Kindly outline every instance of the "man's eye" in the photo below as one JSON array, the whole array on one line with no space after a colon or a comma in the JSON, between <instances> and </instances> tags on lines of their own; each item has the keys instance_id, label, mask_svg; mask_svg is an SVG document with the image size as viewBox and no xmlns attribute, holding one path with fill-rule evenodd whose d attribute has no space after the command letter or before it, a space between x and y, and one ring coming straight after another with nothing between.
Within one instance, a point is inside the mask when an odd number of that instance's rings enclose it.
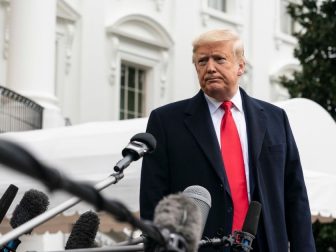
<instances>
[{"instance_id":1,"label":"man's eye","mask_svg":"<svg viewBox=\"0 0 336 252\"><path fill-rule=\"evenodd\" d=\"M207 60L205 59L201 59L198 61L198 65L203 66L207 64Z\"/></svg>"},{"instance_id":2,"label":"man's eye","mask_svg":"<svg viewBox=\"0 0 336 252\"><path fill-rule=\"evenodd\" d=\"M216 61L217 62L221 64L226 62L226 59L221 57L219 58L217 58Z\"/></svg>"}]
</instances>

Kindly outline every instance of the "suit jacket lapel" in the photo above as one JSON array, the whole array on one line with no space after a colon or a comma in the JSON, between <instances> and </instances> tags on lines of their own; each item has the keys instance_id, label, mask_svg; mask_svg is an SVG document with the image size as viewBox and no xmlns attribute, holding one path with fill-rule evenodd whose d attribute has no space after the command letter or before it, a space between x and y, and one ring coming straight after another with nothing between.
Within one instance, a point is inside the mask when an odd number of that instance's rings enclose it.
<instances>
[{"instance_id":1,"label":"suit jacket lapel","mask_svg":"<svg viewBox=\"0 0 336 252\"><path fill-rule=\"evenodd\" d=\"M185 123L187 128L193 135L219 177L224 185L226 190L230 196L230 191L227 179L224 171L224 167L218 142L211 118L207 103L205 99L202 90L196 96L190 99L190 103L185 112L186 114ZM253 195L255 183L257 164L266 131L266 118L264 114L262 106L254 99L248 96L244 90L240 88L242 99L246 122L249 150L250 178L250 194Z\"/></svg>"},{"instance_id":2,"label":"suit jacket lapel","mask_svg":"<svg viewBox=\"0 0 336 252\"><path fill-rule=\"evenodd\" d=\"M225 187L226 191L230 194L230 192L226 177L224 172L224 168L220 150L220 148L211 118L207 103L205 99L202 90L196 96L190 99L190 103L185 112L186 113L185 124L188 129L193 135L207 158L210 162L213 168L221 180Z\"/></svg>"},{"instance_id":3,"label":"suit jacket lapel","mask_svg":"<svg viewBox=\"0 0 336 252\"><path fill-rule=\"evenodd\" d=\"M240 89L241 91L243 105L245 116L247 132L248 139L249 153L250 178L250 193L252 196L254 191L257 175L256 173L258 168L257 163L261 150L265 135L266 129L266 121L267 119L263 111L263 107L252 98L247 95L243 89Z\"/></svg>"}]
</instances>

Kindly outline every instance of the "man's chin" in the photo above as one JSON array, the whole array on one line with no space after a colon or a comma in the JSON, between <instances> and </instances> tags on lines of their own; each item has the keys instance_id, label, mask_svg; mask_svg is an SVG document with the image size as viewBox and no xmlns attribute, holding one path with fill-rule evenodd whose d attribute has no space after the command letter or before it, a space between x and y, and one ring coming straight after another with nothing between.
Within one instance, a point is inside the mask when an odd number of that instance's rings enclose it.
<instances>
[{"instance_id":1,"label":"man's chin","mask_svg":"<svg viewBox=\"0 0 336 252\"><path fill-rule=\"evenodd\" d=\"M208 83L204 86L203 90L207 92L221 92L219 91L223 89L223 84L216 82L206 82Z\"/></svg>"},{"instance_id":2,"label":"man's chin","mask_svg":"<svg viewBox=\"0 0 336 252\"><path fill-rule=\"evenodd\" d=\"M217 101L221 101L228 100L232 98L229 91L224 89L223 87L215 87L213 84L210 89L209 85L207 88L203 89L204 93L208 95L208 96L213 98L217 100Z\"/></svg>"},{"instance_id":3,"label":"man's chin","mask_svg":"<svg viewBox=\"0 0 336 252\"><path fill-rule=\"evenodd\" d=\"M223 91L223 89L217 88L205 88L207 89L203 89L204 93L213 98L217 100L218 100L218 98L222 95L220 95Z\"/></svg>"}]
</instances>

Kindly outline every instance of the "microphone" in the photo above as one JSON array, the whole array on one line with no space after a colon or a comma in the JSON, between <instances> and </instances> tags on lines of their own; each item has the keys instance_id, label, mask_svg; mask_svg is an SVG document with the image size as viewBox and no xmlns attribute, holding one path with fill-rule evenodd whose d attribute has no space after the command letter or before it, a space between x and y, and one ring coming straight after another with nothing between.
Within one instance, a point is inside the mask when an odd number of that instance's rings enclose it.
<instances>
[{"instance_id":1,"label":"microphone","mask_svg":"<svg viewBox=\"0 0 336 252\"><path fill-rule=\"evenodd\" d=\"M100 222L98 217L97 214L91 211L88 211L81 215L74 225L68 240L65 247L65 250L72 249L88 248L92 248L96 247L95 240L95 239L98 229Z\"/></svg>"},{"instance_id":2,"label":"microphone","mask_svg":"<svg viewBox=\"0 0 336 252\"><path fill-rule=\"evenodd\" d=\"M170 195L162 199L156 207L154 214L154 223L156 227L158 227L168 243L165 248L158 251L197 251L197 245L201 235L201 213L198 207L195 207L195 203L190 199L181 193L173 195Z\"/></svg>"},{"instance_id":3,"label":"microphone","mask_svg":"<svg viewBox=\"0 0 336 252\"><path fill-rule=\"evenodd\" d=\"M49 201L48 196L44 193L40 191L33 189L25 192L25 193L19 204L18 204L14 210L13 215L10 221L10 225L14 228L15 228L34 218L42 213L46 211L49 205ZM32 230L29 231L25 233L30 234Z\"/></svg>"},{"instance_id":4,"label":"microphone","mask_svg":"<svg viewBox=\"0 0 336 252\"><path fill-rule=\"evenodd\" d=\"M5 216L16 195L18 191L18 187L12 184L10 184L10 185L7 189L3 195L0 200L0 223L1 223Z\"/></svg>"},{"instance_id":5,"label":"microphone","mask_svg":"<svg viewBox=\"0 0 336 252\"><path fill-rule=\"evenodd\" d=\"M197 185L193 185L186 188L183 192L183 194L193 200L193 202L197 205L200 210L202 218L201 217L202 222L201 229L201 234L202 234L206 223L209 211L211 207L211 196L209 192L206 188Z\"/></svg>"},{"instance_id":6,"label":"microphone","mask_svg":"<svg viewBox=\"0 0 336 252\"><path fill-rule=\"evenodd\" d=\"M181 237L190 236L193 241L193 247L197 246L198 238L203 232L204 228L211 205L211 196L207 189L197 185L193 185L195 186L190 186L184 190L182 194L168 196L165 202L164 200L159 202L156 209L154 223L158 227L162 228L163 227L168 228L170 232L177 232L176 229L182 230ZM171 218L177 218L184 210L178 209L174 209L172 205L167 206L164 204L169 204L173 202L180 206L184 207L184 202L183 201L187 200L188 205L194 202L194 206L189 207L186 212L192 215L198 215L198 211L201 214L200 223L195 223L195 229L188 223L176 223L176 219L170 221ZM146 246L147 251L152 251L150 246L155 246L147 235L142 235L141 237L118 243L119 246L139 244L143 242ZM193 248L189 251L196 251ZM192 207L191 213L189 212ZM188 200L190 198L191 202Z\"/></svg>"},{"instance_id":7,"label":"microphone","mask_svg":"<svg viewBox=\"0 0 336 252\"><path fill-rule=\"evenodd\" d=\"M21 225L39 215L47 210L49 203L49 199L44 193L37 190L31 189L25 193L19 204L15 208L10 222L11 228L15 228ZM2 249L1 247L1 252L9 252L16 251L16 249L21 242L17 237L16 239L9 241ZM24 234L29 234L33 231L31 229Z\"/></svg>"},{"instance_id":8,"label":"microphone","mask_svg":"<svg viewBox=\"0 0 336 252\"><path fill-rule=\"evenodd\" d=\"M166 238L167 243L165 248L156 248L156 251L177 251L196 252L198 248L198 243L201 237L211 204L211 197L209 192L204 187L198 186L190 186L183 191L182 193L170 195L162 199L156 207L154 214L154 223L161 231L161 232Z\"/></svg>"},{"instance_id":9,"label":"microphone","mask_svg":"<svg viewBox=\"0 0 336 252\"><path fill-rule=\"evenodd\" d=\"M261 210L262 207L260 203L256 201L251 201L250 205L249 206L247 214L243 224L242 231L234 231L234 251L240 251L249 252L252 248L252 243L255 237L257 232L258 226Z\"/></svg>"},{"instance_id":10,"label":"microphone","mask_svg":"<svg viewBox=\"0 0 336 252\"><path fill-rule=\"evenodd\" d=\"M224 236L220 238L216 238L201 240L199 243L199 247L206 247L211 246L217 248L220 246L231 247L233 252L249 252L252 248L252 243L255 236L257 232L259 219L261 210L261 204L256 201L252 201L249 206L247 214L243 224L242 231L234 231L234 235L229 235L228 237Z\"/></svg>"},{"instance_id":11,"label":"microphone","mask_svg":"<svg viewBox=\"0 0 336 252\"><path fill-rule=\"evenodd\" d=\"M262 207L260 203L256 201L252 201L250 204L245 220L243 224L242 231L245 232L249 233L255 236L257 232L258 226L261 210Z\"/></svg>"},{"instance_id":12,"label":"microphone","mask_svg":"<svg viewBox=\"0 0 336 252\"><path fill-rule=\"evenodd\" d=\"M150 153L154 151L156 147L156 139L149 133L138 133L131 138L129 143L122 151L122 155L124 158L119 161L114 167L115 172L121 172L126 168L127 168L132 161L136 161L140 158L144 156L145 154Z\"/></svg>"}]
</instances>

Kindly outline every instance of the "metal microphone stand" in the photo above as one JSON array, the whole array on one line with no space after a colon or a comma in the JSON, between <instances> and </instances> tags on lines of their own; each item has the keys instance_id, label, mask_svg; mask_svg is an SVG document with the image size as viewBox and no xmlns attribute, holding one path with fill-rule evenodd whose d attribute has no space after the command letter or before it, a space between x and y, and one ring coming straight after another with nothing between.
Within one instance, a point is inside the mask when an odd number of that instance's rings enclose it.
<instances>
[{"instance_id":1,"label":"metal microphone stand","mask_svg":"<svg viewBox=\"0 0 336 252\"><path fill-rule=\"evenodd\" d=\"M2 245L23 233L22 230L30 230L36 226L36 223L40 223L69 207L79 202L80 198L93 205L100 210L104 210L114 216L117 221L129 223L132 226L139 229L148 235L159 244L166 244L165 236L152 224L148 222L140 220L134 216L131 212L122 202L115 200L107 199L100 194L99 190L113 183L116 183L117 178L123 178L122 170L126 168L131 162L122 163L122 168L119 174L121 177L115 177L111 180L105 181L100 184L96 188L91 185L77 182L69 178L62 174L57 170L49 167L37 160L35 157L22 147L12 142L0 140L0 162L11 168L41 181L51 191L58 190L62 190L79 197L69 200L62 208L58 207L52 213L48 212L47 217L38 216L38 221L32 220L19 228L12 231L7 234L0 239L0 245Z\"/></svg>"},{"instance_id":2,"label":"metal microphone stand","mask_svg":"<svg viewBox=\"0 0 336 252\"><path fill-rule=\"evenodd\" d=\"M47 186L52 191L52 183L59 183L62 177L55 171L48 172L44 170L44 166L22 147L12 142L4 140L0 140L0 162L19 171L31 176L41 178L39 179L45 178L51 181ZM34 218L6 234L0 237L0 246L6 244L10 241L31 230L35 227L47 221L58 214L68 209L82 201L79 197L73 197L65 202ZM124 177L123 170L130 165L130 161L123 164L122 169L111 175L94 186L97 191L101 191L112 184L115 184ZM120 160L117 164L121 162Z\"/></svg>"},{"instance_id":3,"label":"metal microphone stand","mask_svg":"<svg viewBox=\"0 0 336 252\"><path fill-rule=\"evenodd\" d=\"M10 241L31 230L37 226L49 220L58 214L72 207L82 201L79 197L73 197L57 206L34 218L13 230L0 237L0 246L6 244ZM99 182L94 186L96 190L100 191L104 189L113 184L115 184L121 180L124 176L123 171L116 173L114 173L105 179Z\"/></svg>"},{"instance_id":4,"label":"metal microphone stand","mask_svg":"<svg viewBox=\"0 0 336 252\"><path fill-rule=\"evenodd\" d=\"M226 247L230 247L235 243L235 239L231 235L229 236L224 236L220 238L207 238L200 241L199 242L199 248L202 247L222 247L220 246Z\"/></svg>"}]
</instances>

